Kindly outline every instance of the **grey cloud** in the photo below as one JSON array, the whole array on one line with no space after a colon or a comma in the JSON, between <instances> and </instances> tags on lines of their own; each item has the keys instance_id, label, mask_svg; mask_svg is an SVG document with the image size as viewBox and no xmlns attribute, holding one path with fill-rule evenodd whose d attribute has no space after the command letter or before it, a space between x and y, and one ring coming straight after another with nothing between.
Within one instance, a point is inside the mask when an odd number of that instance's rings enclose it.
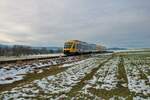
<instances>
[{"instance_id":1,"label":"grey cloud","mask_svg":"<svg viewBox=\"0 0 150 100\"><path fill-rule=\"evenodd\" d=\"M12 43L23 44L49 46L51 45L62 46L64 41L70 39L78 39L89 42L95 43L99 43L99 42L108 46L112 46L131 47L146 47L150 47L150 40L148 39L150 30L149 28L150 24L150 15L149 11L150 7L150 0L141 1L143 0L111 0L113 1L107 0L41 0L25 0L27 1L21 0L0 0L0 13L1 11L0 17L0 36L2 36L1 34L5 34L13 39L15 41ZM2 40L7 40L6 38ZM8 41L2 41L7 42Z\"/></svg>"}]
</instances>

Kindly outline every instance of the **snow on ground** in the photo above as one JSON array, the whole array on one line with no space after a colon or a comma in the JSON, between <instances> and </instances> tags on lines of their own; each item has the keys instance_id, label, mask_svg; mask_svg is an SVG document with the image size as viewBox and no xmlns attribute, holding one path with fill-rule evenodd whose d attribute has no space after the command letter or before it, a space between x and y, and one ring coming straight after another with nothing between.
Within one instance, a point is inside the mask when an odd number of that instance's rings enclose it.
<instances>
[{"instance_id":1,"label":"snow on ground","mask_svg":"<svg viewBox=\"0 0 150 100\"><path fill-rule=\"evenodd\" d=\"M55 93L59 93L65 91L67 92L70 91L71 87L73 86L82 79L85 75L85 74L90 72L94 67L98 67L95 65L96 61L92 58L93 59L84 60L86 61L81 61L81 63L80 64L68 69L67 71L61 73L56 75L57 76L51 76L47 77L48 80L52 80L51 82L47 82L49 83L47 84L40 83L43 81L38 80L40 81L35 81L35 82L39 87L43 88L44 91L45 89L45 93L47 89L47 92ZM44 88L45 87L47 88Z\"/></svg>"},{"instance_id":2,"label":"snow on ground","mask_svg":"<svg viewBox=\"0 0 150 100\"><path fill-rule=\"evenodd\" d=\"M104 67L108 66L110 68L107 70L107 74L103 80L103 84L101 85L101 89L111 90L112 89L116 88L117 82L117 76L116 78L117 74L118 60L120 59L117 58L115 59L113 59L109 61L105 66L104 64ZM101 82L102 81L100 77L98 80L98 83L100 81Z\"/></svg>"},{"instance_id":3,"label":"snow on ground","mask_svg":"<svg viewBox=\"0 0 150 100\"><path fill-rule=\"evenodd\" d=\"M97 71L91 80L87 81L87 84L83 87L81 91L80 90L76 96L76 98L80 98L89 97L93 99L98 100L99 97L93 93L97 93L90 90L92 89L99 90L104 91L102 90L107 91L105 90L110 91L116 89L114 88L118 88L117 85L118 81L116 75L117 77L117 72L118 58L116 59L112 59L109 61ZM134 61L137 59L133 59L133 58L131 59L123 59L125 60L124 65L125 68L128 81L128 86L129 90L132 95L134 100L149 100L150 98L150 90L149 73L150 67L145 65L142 65L140 62L140 65L136 65L131 64L134 62L136 63L138 62L139 64L139 61ZM113 100L115 100L115 98L121 100L126 100L127 97L117 96L114 95L114 96L108 99ZM143 78L142 76L143 74L147 76ZM144 62L143 64L145 64Z\"/></svg>"},{"instance_id":4,"label":"snow on ground","mask_svg":"<svg viewBox=\"0 0 150 100\"><path fill-rule=\"evenodd\" d=\"M129 61L130 59L130 63L134 64L137 68L137 69L141 71L141 73L143 73L147 78L150 84L150 59L147 58L149 57L143 57L145 58L141 57L133 57L131 58L130 56Z\"/></svg>"},{"instance_id":5,"label":"snow on ground","mask_svg":"<svg viewBox=\"0 0 150 100\"><path fill-rule=\"evenodd\" d=\"M112 59L99 69L95 75L94 75L92 80L89 80L89 83L96 86L94 87L97 89L103 89L110 90L115 88L117 83L117 79L116 75L117 77L116 73L117 75L117 70L118 58L116 59Z\"/></svg>"},{"instance_id":6,"label":"snow on ground","mask_svg":"<svg viewBox=\"0 0 150 100\"><path fill-rule=\"evenodd\" d=\"M141 53L140 55L135 54L131 54L120 56L116 55L111 59L99 68L94 74L90 80L85 80L84 83L83 87L81 87L81 90L74 91L78 94L75 94L72 98L71 96L71 100L80 100L78 99L85 100L103 100L105 97L105 92L106 94L106 98L109 98L109 100L123 100L130 99L130 97L134 100L150 100L150 65L149 61L150 61L149 57L145 54ZM92 69L98 67L100 63L106 61L106 59L111 56L105 55L94 55L94 56L84 60L76 62L73 62L69 64L64 64L59 67L68 67L68 69L55 75L47 76L41 79L35 80L34 81L23 86L16 87L12 89L9 91L1 92L0 97L0 99L4 100L15 99L22 99L20 100L27 99L39 99L62 100L69 97L68 93L72 92L72 87L77 85L86 75L92 71ZM8 76L15 76L15 77L21 74L22 75L31 71L32 73L32 70L27 67L31 65L24 67L26 68L22 72L20 68L18 72L18 67L13 67L13 73L17 73L16 75L12 75L11 68L4 67L6 68L0 68L0 73L6 72L3 74L1 74L1 76L5 76L7 71ZM120 86L119 83L122 86L122 82L123 78L118 78L118 75L122 75L118 71L122 68L125 72L125 76L120 76L128 79L124 83L129 85L124 86L119 90ZM42 66L40 67L46 66L47 63L43 63L39 62L41 63L36 63L31 66ZM115 90L119 91L123 89L123 90L126 89L124 93L126 94L117 94ZM58 60L56 61L54 60L53 64L57 64L61 62L67 62L68 60L64 60L62 61ZM99 91L103 93L103 95L97 95L96 92L100 92ZM74 61L75 58L68 58L70 62L71 61ZM124 64L124 66L120 67L119 68L118 64ZM120 59L124 57L123 61ZM49 64L53 63L51 61ZM108 96L109 92L111 94ZM116 94L112 94L115 92ZM121 63L119 62L122 61Z\"/></svg>"},{"instance_id":7,"label":"snow on ground","mask_svg":"<svg viewBox=\"0 0 150 100\"><path fill-rule=\"evenodd\" d=\"M110 100L128 100L126 98L118 96L114 96L109 99Z\"/></svg>"},{"instance_id":8,"label":"snow on ground","mask_svg":"<svg viewBox=\"0 0 150 100\"><path fill-rule=\"evenodd\" d=\"M7 100L15 97L15 98L19 99L20 98L25 98L26 96L36 98L54 98L59 100L60 98L65 97L64 93L68 93L72 88L72 86L76 85L81 79L85 77L86 74L91 72L92 69L98 67L99 64L96 62L100 60L99 59L94 57L95 58L91 58L84 60L80 61L76 64L74 65L70 65L73 66L69 68L65 71L55 75L49 76L40 80L36 80L31 83L32 84L28 84L22 87L17 87L13 89L10 91L6 91L2 93L1 93L0 97L4 99L2 100Z\"/></svg>"},{"instance_id":9,"label":"snow on ground","mask_svg":"<svg viewBox=\"0 0 150 100\"><path fill-rule=\"evenodd\" d=\"M26 74L28 71L29 73L32 69L31 70L30 66L24 66L26 67L21 67L17 68L19 67L14 67L9 69L5 68L0 69L0 77L1 75L0 80L0 84L5 84L12 83L19 80L22 80L25 73Z\"/></svg>"},{"instance_id":10,"label":"snow on ground","mask_svg":"<svg viewBox=\"0 0 150 100\"><path fill-rule=\"evenodd\" d=\"M143 70L143 72L146 76L148 79L149 84L150 82L150 65L139 65L139 70L140 68L142 72Z\"/></svg>"},{"instance_id":11,"label":"snow on ground","mask_svg":"<svg viewBox=\"0 0 150 100\"><path fill-rule=\"evenodd\" d=\"M150 97L146 97L137 96L133 97L133 100L150 100Z\"/></svg>"},{"instance_id":12,"label":"snow on ground","mask_svg":"<svg viewBox=\"0 0 150 100\"><path fill-rule=\"evenodd\" d=\"M136 66L131 66L133 67L129 66L125 69L127 70L128 82L129 82L128 86L130 90L131 91L136 93L140 93L146 95L150 93L150 87L147 85L146 84L144 79L139 79L142 78L138 75L140 75L140 73L136 68Z\"/></svg>"},{"instance_id":13,"label":"snow on ground","mask_svg":"<svg viewBox=\"0 0 150 100\"><path fill-rule=\"evenodd\" d=\"M115 58L113 59L112 59L99 68L99 69L95 74L91 80L87 81L87 84L83 87L81 91L80 90L78 95L77 93L77 98L79 95L82 99L82 95L84 96L86 95L92 97L97 100L99 100L100 97L98 97L94 94L89 91L90 88L98 89L102 89L109 90L115 89L118 81L116 75L117 77L117 67L119 59L120 58Z\"/></svg>"},{"instance_id":14,"label":"snow on ground","mask_svg":"<svg viewBox=\"0 0 150 100\"><path fill-rule=\"evenodd\" d=\"M128 81L128 87L130 91L130 92L135 93L135 96L142 95L142 96L146 96L150 95L150 85L146 83L149 83L147 79L149 76L146 77L144 76L148 74L144 74L147 72L146 69L150 69L148 67L140 65L137 65L135 59L133 58L127 58L129 59L125 59L125 67L127 75ZM139 98L138 96L137 98Z\"/></svg>"},{"instance_id":15,"label":"snow on ground","mask_svg":"<svg viewBox=\"0 0 150 100\"><path fill-rule=\"evenodd\" d=\"M44 61L35 62L31 64L21 65L10 65L4 66L6 65L1 65L0 70L0 84L7 84L12 83L16 81L22 80L25 75L25 74L34 72L35 68L36 69L47 67L53 65L61 64L66 63L67 63L79 60L77 57L69 57L67 58L58 58L50 59L46 61L42 60ZM65 65L63 65L63 67L68 67ZM74 64L73 62L72 66Z\"/></svg>"}]
</instances>

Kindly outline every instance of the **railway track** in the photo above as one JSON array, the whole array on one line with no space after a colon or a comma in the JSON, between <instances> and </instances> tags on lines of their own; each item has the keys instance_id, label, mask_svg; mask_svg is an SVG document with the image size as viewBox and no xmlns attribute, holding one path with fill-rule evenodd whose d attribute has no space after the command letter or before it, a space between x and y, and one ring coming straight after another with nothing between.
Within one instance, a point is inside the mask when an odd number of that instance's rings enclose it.
<instances>
[{"instance_id":1,"label":"railway track","mask_svg":"<svg viewBox=\"0 0 150 100\"><path fill-rule=\"evenodd\" d=\"M44 55L45 56L41 55L42 56L38 55L40 56L32 56L18 57L14 57L10 58L12 57L8 58L10 57L6 58L1 58L0 60L0 64L14 63L25 61L39 60L49 59L56 58L61 57L59 56L64 57L68 57L66 55L62 54L58 54L56 55L46 55L48 56Z\"/></svg>"},{"instance_id":2,"label":"railway track","mask_svg":"<svg viewBox=\"0 0 150 100\"><path fill-rule=\"evenodd\" d=\"M95 52L96 53L90 53L75 55L70 55L58 54L54 54L40 55L29 56L19 57L12 57L8 58L10 57L6 58L1 57L0 60L0 64L16 63L20 62L18 63L26 61L42 60L50 59L62 57L78 56L86 55L95 54L102 54L102 52ZM114 52L106 51L108 52L103 52L104 53L112 53Z\"/></svg>"}]
</instances>

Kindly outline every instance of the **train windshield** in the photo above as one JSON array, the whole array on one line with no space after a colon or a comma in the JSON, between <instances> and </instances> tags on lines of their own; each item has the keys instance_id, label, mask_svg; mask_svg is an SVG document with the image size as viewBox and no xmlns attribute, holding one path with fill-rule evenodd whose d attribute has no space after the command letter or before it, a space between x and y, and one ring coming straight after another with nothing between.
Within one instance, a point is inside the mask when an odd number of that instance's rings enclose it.
<instances>
[{"instance_id":1,"label":"train windshield","mask_svg":"<svg viewBox=\"0 0 150 100\"><path fill-rule=\"evenodd\" d=\"M65 43L64 48L71 48L72 44L73 43Z\"/></svg>"}]
</instances>

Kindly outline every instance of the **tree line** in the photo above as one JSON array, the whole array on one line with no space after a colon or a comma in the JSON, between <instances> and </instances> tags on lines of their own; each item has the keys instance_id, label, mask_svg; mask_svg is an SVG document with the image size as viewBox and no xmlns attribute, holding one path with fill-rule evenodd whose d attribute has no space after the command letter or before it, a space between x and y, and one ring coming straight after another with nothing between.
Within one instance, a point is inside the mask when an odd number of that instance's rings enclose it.
<instances>
[{"instance_id":1,"label":"tree line","mask_svg":"<svg viewBox=\"0 0 150 100\"><path fill-rule=\"evenodd\" d=\"M42 54L54 53L58 53L62 52L62 49L54 50L50 50L45 47L43 47L39 49L35 49L29 46L15 45L11 47L5 46L7 47L0 47L0 56L22 56L27 55Z\"/></svg>"}]
</instances>

